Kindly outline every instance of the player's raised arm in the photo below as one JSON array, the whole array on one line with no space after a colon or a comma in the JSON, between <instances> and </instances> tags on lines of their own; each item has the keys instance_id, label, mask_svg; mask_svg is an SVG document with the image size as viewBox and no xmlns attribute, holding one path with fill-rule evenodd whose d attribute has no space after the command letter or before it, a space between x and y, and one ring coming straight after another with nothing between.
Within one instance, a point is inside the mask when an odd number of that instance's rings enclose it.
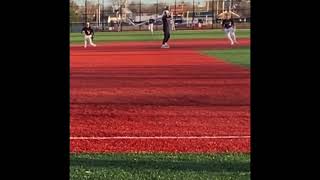
<instances>
[{"instance_id":1,"label":"player's raised arm","mask_svg":"<svg viewBox=\"0 0 320 180\"><path fill-rule=\"evenodd\" d=\"M240 15L237 14L233 12L231 12L231 14L239 18L240 18Z\"/></svg>"},{"instance_id":2,"label":"player's raised arm","mask_svg":"<svg viewBox=\"0 0 320 180\"><path fill-rule=\"evenodd\" d=\"M227 12L223 12L219 14L218 17L219 18L224 18L224 17L226 13Z\"/></svg>"}]
</instances>

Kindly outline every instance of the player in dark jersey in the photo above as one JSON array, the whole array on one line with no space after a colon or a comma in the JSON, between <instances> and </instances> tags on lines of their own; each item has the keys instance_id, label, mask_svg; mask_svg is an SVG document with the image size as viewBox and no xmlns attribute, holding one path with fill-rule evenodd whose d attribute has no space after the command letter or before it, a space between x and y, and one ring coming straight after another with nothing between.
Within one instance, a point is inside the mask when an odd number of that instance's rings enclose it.
<instances>
[{"instance_id":1,"label":"player in dark jersey","mask_svg":"<svg viewBox=\"0 0 320 180\"><path fill-rule=\"evenodd\" d=\"M230 41L232 46L234 43L238 44L237 39L236 41L235 29L235 25L232 17L235 16L241 17L240 16L228 10L223 13L222 13L218 16L222 17L222 28L227 35L227 36Z\"/></svg>"},{"instance_id":2,"label":"player in dark jersey","mask_svg":"<svg viewBox=\"0 0 320 180\"><path fill-rule=\"evenodd\" d=\"M161 48L169 48L169 45L167 43L170 38L170 29L171 31L170 24L170 18L171 20L170 12L167 10L165 10L162 17L163 27L164 37Z\"/></svg>"},{"instance_id":3,"label":"player in dark jersey","mask_svg":"<svg viewBox=\"0 0 320 180\"><path fill-rule=\"evenodd\" d=\"M227 35L227 36L230 41L232 46L235 43L237 43L235 33L234 27L234 23L233 19L223 19L222 23L222 27L224 31Z\"/></svg>"},{"instance_id":4,"label":"player in dark jersey","mask_svg":"<svg viewBox=\"0 0 320 180\"><path fill-rule=\"evenodd\" d=\"M95 46L97 45L92 42L94 34L94 32L92 28L91 29L90 24L91 23L87 22L85 28L84 26L81 32L82 33L84 33L84 48L88 47L87 46L87 41L89 41L89 44L95 47L97 47Z\"/></svg>"}]
</instances>

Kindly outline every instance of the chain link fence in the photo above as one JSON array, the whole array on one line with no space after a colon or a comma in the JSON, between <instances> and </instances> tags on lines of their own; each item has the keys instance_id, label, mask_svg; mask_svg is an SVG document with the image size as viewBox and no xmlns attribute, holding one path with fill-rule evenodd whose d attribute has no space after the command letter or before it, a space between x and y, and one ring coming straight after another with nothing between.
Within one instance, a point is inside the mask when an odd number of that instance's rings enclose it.
<instances>
[{"instance_id":1,"label":"chain link fence","mask_svg":"<svg viewBox=\"0 0 320 180\"><path fill-rule=\"evenodd\" d=\"M176 30L181 29L212 29L221 28L221 21L218 17L218 15L226 10L230 10L240 16L240 18L234 18L238 29L245 28L250 28L250 0L70 0L70 32L79 32L86 22L90 22L95 31L124 31L147 30L150 19L154 19L154 30L162 30L162 21L161 19L164 8L168 8L169 9L173 18L172 22Z\"/></svg>"}]
</instances>

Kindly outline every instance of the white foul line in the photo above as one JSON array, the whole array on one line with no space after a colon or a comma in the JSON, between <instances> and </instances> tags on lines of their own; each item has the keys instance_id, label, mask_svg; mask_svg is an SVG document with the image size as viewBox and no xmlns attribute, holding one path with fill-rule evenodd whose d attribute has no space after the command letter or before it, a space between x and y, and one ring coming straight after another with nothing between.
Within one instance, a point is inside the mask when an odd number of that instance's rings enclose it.
<instances>
[{"instance_id":1,"label":"white foul line","mask_svg":"<svg viewBox=\"0 0 320 180\"><path fill-rule=\"evenodd\" d=\"M70 140L101 140L120 139L248 139L251 137L249 136L152 136L148 137L132 136L115 136L113 137L70 137Z\"/></svg>"}]
</instances>

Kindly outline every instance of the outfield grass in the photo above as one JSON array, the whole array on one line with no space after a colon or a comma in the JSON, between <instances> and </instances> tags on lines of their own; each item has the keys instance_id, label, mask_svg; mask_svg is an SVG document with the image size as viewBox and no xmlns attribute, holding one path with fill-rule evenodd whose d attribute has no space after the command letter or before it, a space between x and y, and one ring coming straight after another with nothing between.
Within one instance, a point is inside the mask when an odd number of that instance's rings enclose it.
<instances>
[{"instance_id":1,"label":"outfield grass","mask_svg":"<svg viewBox=\"0 0 320 180\"><path fill-rule=\"evenodd\" d=\"M217 50L213 50L203 51L204 54L211 56L216 57L221 59L232 63L241 65L246 67L250 67L250 47L243 47L239 48L231 49Z\"/></svg>"},{"instance_id":2,"label":"outfield grass","mask_svg":"<svg viewBox=\"0 0 320 180\"><path fill-rule=\"evenodd\" d=\"M160 31L155 31L153 36L149 31L137 31L135 32L96 32L94 41L97 42L104 42L127 41L156 41L154 40L161 41L163 38L163 33ZM200 39L221 38L225 38L225 33L220 29L216 29L212 30L181 30L172 32L171 37L171 39ZM83 42L83 37L80 32L78 33L70 33L70 44ZM238 38L249 38L250 36L250 30L248 29L239 29L236 33Z\"/></svg>"},{"instance_id":3,"label":"outfield grass","mask_svg":"<svg viewBox=\"0 0 320 180\"><path fill-rule=\"evenodd\" d=\"M177 179L192 180L199 179L222 180L246 180L250 179L250 154L137 154L131 153L133 154L72 154L70 164L70 180L85 180L89 179L100 180L110 179L114 180L121 179L142 180L147 179Z\"/></svg>"}]
</instances>

